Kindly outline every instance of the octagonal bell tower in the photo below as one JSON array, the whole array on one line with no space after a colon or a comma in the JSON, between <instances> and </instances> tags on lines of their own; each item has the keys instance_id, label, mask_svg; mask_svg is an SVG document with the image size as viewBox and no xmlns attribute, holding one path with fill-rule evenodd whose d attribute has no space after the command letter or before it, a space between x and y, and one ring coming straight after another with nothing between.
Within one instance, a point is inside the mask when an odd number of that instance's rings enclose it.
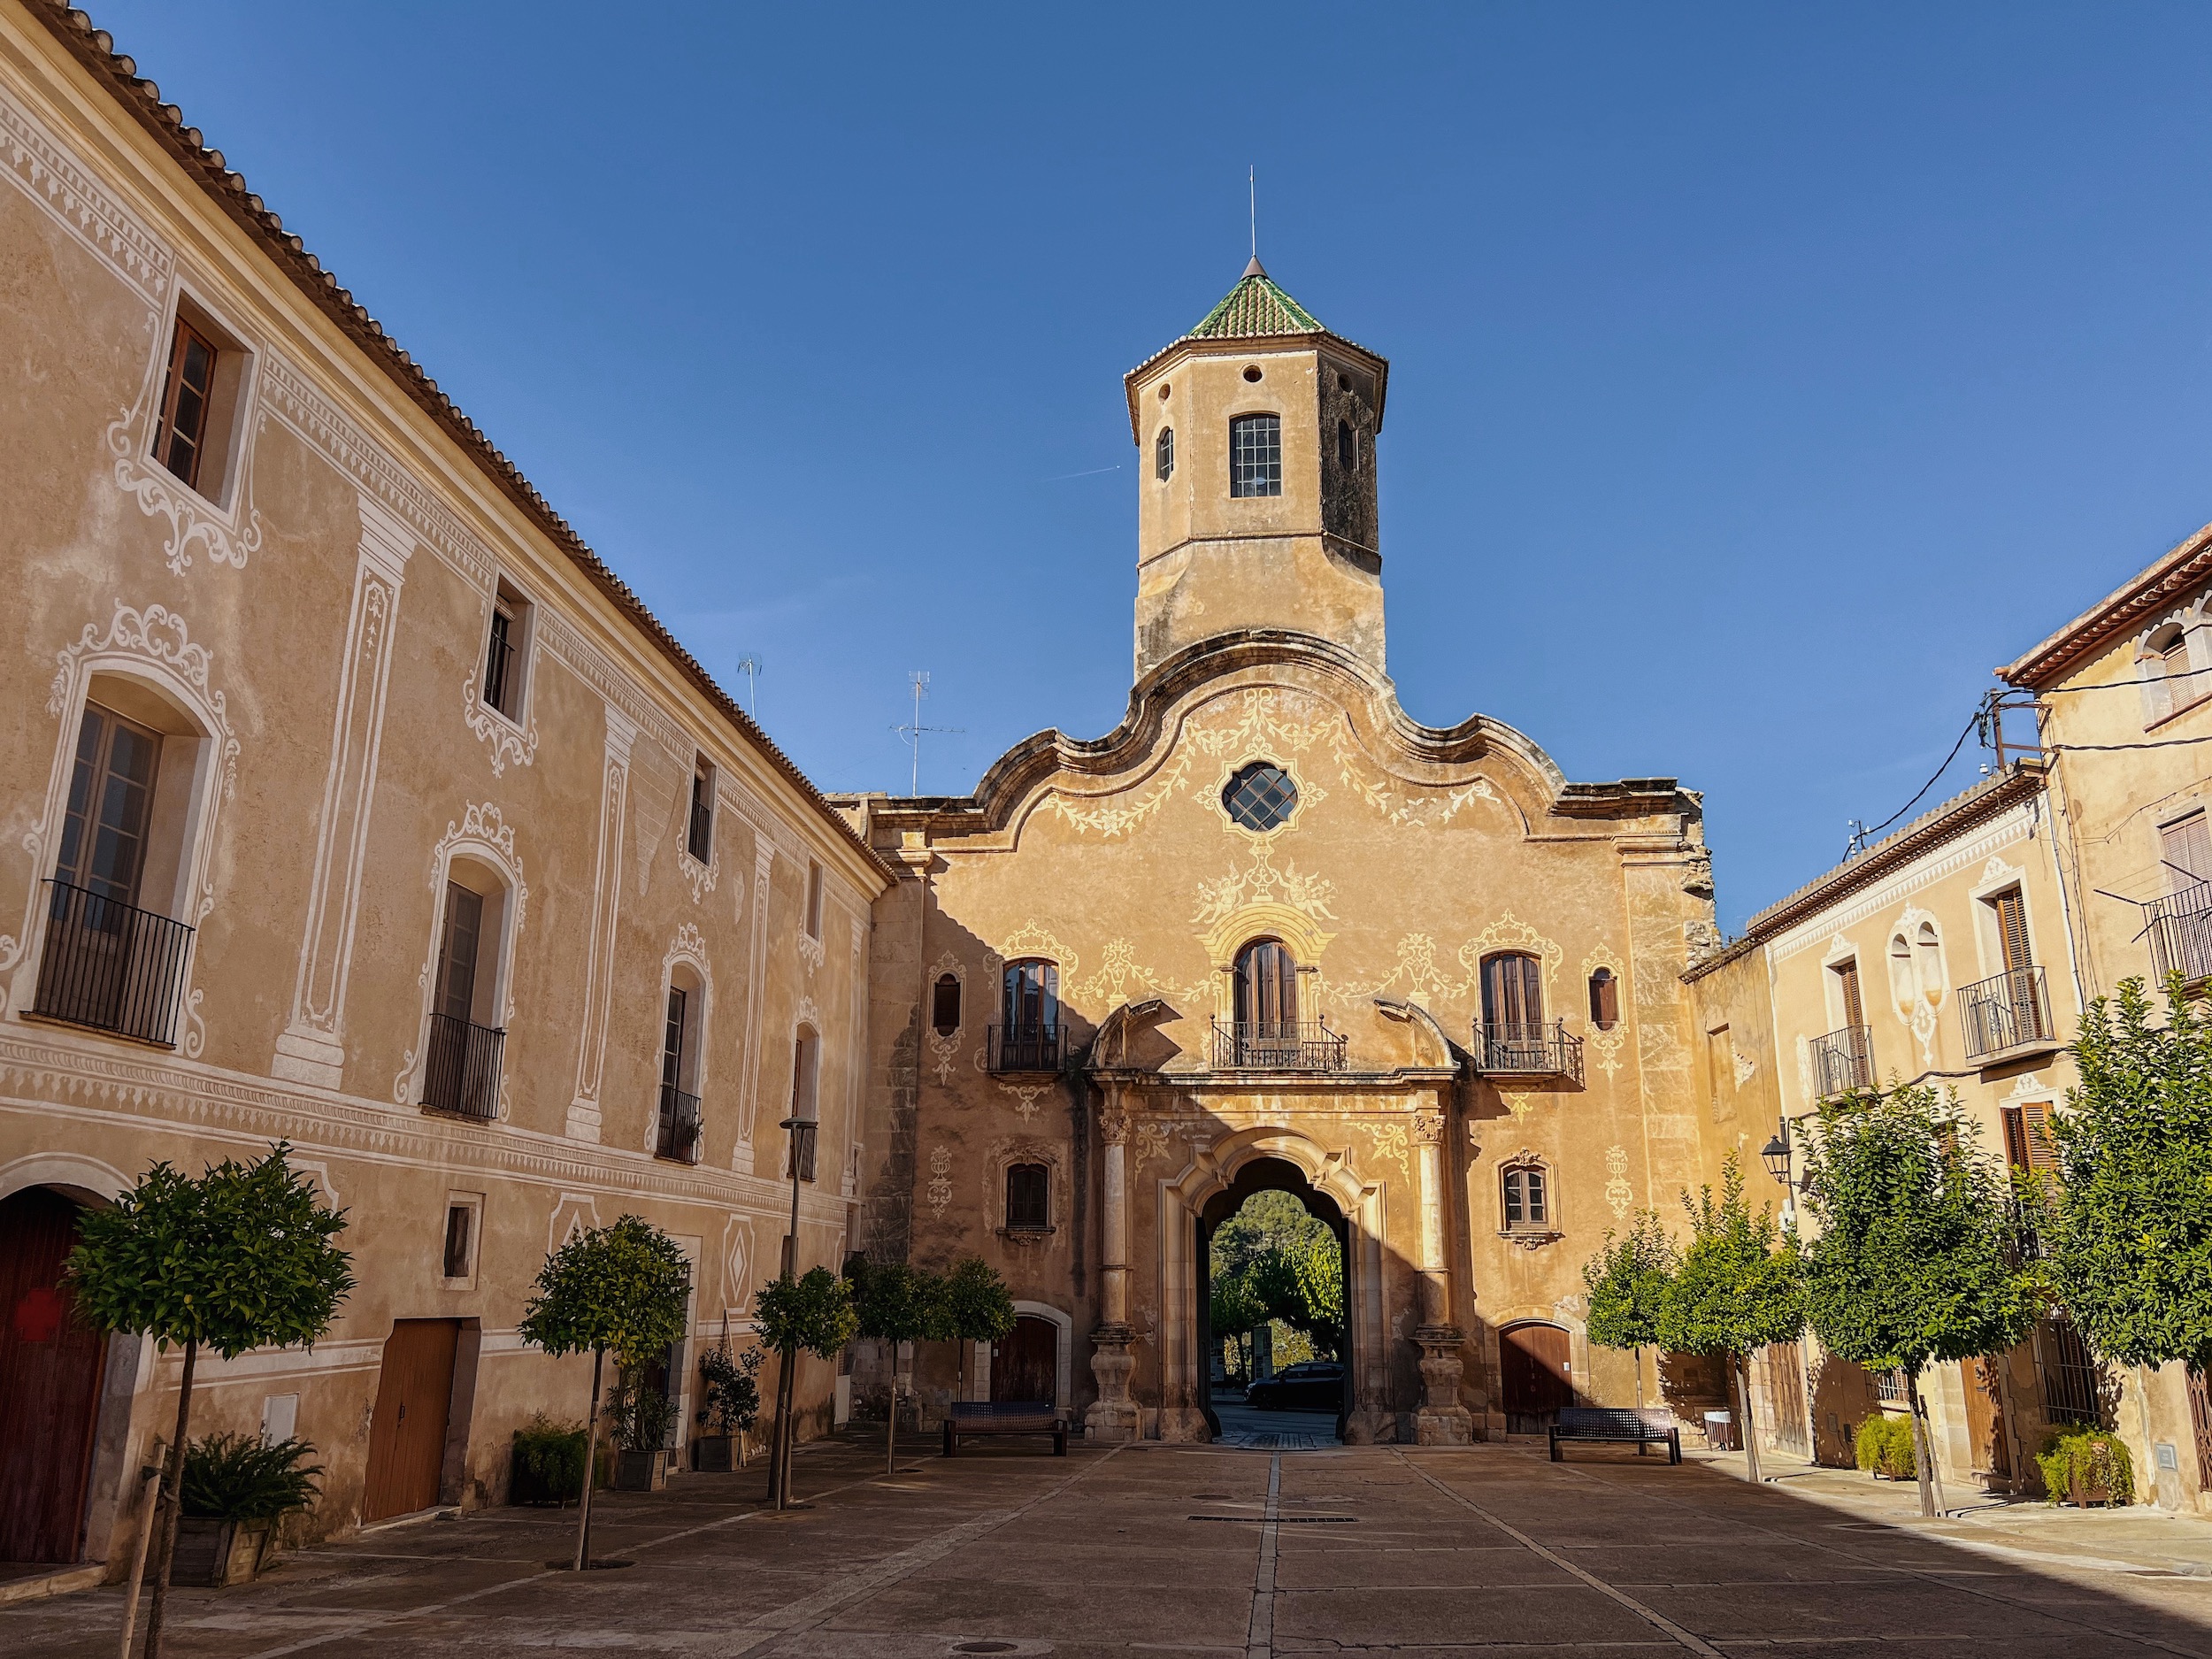
<instances>
[{"instance_id":1,"label":"octagonal bell tower","mask_svg":"<svg viewBox=\"0 0 2212 1659\"><path fill-rule=\"evenodd\" d=\"M1125 377L1133 436L1140 450L1140 553L1134 664L1140 679L1182 648L1209 637L1248 628L1285 629L1315 635L1354 650L1381 672L1385 656L1375 455L1386 390L1387 360L1331 333L1271 280L1256 257L1234 288L1196 326Z\"/></svg>"}]
</instances>

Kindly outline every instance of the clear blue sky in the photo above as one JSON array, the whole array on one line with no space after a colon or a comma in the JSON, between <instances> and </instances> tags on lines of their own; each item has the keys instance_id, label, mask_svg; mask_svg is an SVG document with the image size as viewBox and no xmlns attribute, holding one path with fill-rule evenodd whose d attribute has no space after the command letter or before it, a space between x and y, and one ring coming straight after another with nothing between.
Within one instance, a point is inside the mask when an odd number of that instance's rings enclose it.
<instances>
[{"instance_id":1,"label":"clear blue sky","mask_svg":"<svg viewBox=\"0 0 2212 1659\"><path fill-rule=\"evenodd\" d=\"M341 5L97 0L103 25L726 684L757 651L762 722L824 787L904 789L907 671L935 680L925 791L966 790L1009 743L1047 725L1094 737L1118 721L1130 679L1136 478L1118 376L1204 314L1244 263L1246 166L1259 167L1262 254L1279 281L1331 326L1394 362L1380 457L1390 666L1411 715L1440 725L1479 710L1524 728L1577 780L1671 774L1705 792L1725 926L1834 862L1852 817L1878 822L1904 803L1948 749L1990 673L2212 515L2210 8L2186 5L1192 7Z\"/></svg>"}]
</instances>

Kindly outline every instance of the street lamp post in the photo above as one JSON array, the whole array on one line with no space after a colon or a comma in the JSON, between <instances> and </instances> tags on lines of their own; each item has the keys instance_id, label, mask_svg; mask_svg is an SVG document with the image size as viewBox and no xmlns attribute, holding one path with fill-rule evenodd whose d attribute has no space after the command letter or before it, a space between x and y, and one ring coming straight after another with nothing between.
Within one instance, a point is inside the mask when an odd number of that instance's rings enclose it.
<instances>
[{"instance_id":1,"label":"street lamp post","mask_svg":"<svg viewBox=\"0 0 2212 1659\"><path fill-rule=\"evenodd\" d=\"M781 1277L787 1284L796 1279L796 1247L802 1181L814 1179L818 1126L813 1119L793 1117L779 1124L789 1134L789 1163L791 1179L791 1214L789 1229L782 1243ZM780 1356L775 1444L772 1451L771 1482L773 1507L780 1511L789 1508L790 1468L793 1438L791 1418L797 1354L788 1349Z\"/></svg>"}]
</instances>

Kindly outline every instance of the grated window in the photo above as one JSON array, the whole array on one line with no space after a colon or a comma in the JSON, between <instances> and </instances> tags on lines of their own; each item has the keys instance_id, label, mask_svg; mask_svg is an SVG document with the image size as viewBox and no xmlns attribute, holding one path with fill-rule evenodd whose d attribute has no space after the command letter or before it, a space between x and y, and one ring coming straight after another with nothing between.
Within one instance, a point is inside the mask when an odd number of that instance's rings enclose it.
<instances>
[{"instance_id":1,"label":"grated window","mask_svg":"<svg viewBox=\"0 0 2212 1659\"><path fill-rule=\"evenodd\" d=\"M1232 422L1232 495L1235 497L1279 496L1282 493L1282 472L1279 417L1271 414L1240 417Z\"/></svg>"},{"instance_id":2,"label":"grated window","mask_svg":"<svg viewBox=\"0 0 2212 1659\"><path fill-rule=\"evenodd\" d=\"M1297 803L1298 793L1294 783L1287 774L1273 764L1261 762L1246 766L1235 774L1225 791L1222 803L1233 820L1253 833L1263 833L1276 828L1286 821Z\"/></svg>"}]
</instances>

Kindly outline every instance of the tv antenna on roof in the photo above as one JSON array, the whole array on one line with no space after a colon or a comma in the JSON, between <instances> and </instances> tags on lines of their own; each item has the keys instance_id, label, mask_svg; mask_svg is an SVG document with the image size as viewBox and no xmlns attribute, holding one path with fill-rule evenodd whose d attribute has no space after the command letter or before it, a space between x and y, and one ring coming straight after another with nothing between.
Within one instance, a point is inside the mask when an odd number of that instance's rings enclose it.
<instances>
[{"instance_id":1,"label":"tv antenna on roof","mask_svg":"<svg viewBox=\"0 0 2212 1659\"><path fill-rule=\"evenodd\" d=\"M950 734L964 733L964 728L949 728L923 726L920 717L920 705L926 694L932 675L925 671L914 671L910 673L914 710L911 723L893 726L912 749L912 760L910 795L918 795L918 765L922 735L925 732Z\"/></svg>"},{"instance_id":2,"label":"tv antenna on roof","mask_svg":"<svg viewBox=\"0 0 2212 1659\"><path fill-rule=\"evenodd\" d=\"M758 656L749 654L740 659L736 665L738 672L745 674L749 683L748 712L757 720L757 678L762 668L762 664Z\"/></svg>"}]
</instances>

